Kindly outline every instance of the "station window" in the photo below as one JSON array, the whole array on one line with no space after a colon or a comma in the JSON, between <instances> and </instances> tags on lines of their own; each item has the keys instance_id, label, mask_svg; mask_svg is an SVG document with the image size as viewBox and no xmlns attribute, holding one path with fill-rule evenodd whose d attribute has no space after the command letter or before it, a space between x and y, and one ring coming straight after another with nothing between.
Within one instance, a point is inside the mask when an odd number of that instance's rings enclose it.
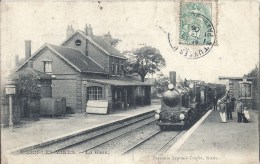
<instances>
[{"instance_id":1,"label":"station window","mask_svg":"<svg viewBox=\"0 0 260 164\"><path fill-rule=\"evenodd\" d=\"M125 65L121 64L121 75L124 75L124 66Z\"/></svg>"},{"instance_id":2,"label":"station window","mask_svg":"<svg viewBox=\"0 0 260 164\"><path fill-rule=\"evenodd\" d=\"M93 86L91 87L87 87L87 100L101 100L102 98L102 87L97 86Z\"/></svg>"},{"instance_id":3,"label":"station window","mask_svg":"<svg viewBox=\"0 0 260 164\"><path fill-rule=\"evenodd\" d=\"M120 73L120 64L118 60L117 65L117 72L116 72L118 76Z\"/></svg>"},{"instance_id":4,"label":"station window","mask_svg":"<svg viewBox=\"0 0 260 164\"><path fill-rule=\"evenodd\" d=\"M115 69L114 74L116 75L118 71L118 66L119 65L115 64Z\"/></svg>"},{"instance_id":5,"label":"station window","mask_svg":"<svg viewBox=\"0 0 260 164\"><path fill-rule=\"evenodd\" d=\"M115 66L113 62L112 62L111 66L111 70L112 74L116 74L114 73L115 71Z\"/></svg>"},{"instance_id":6,"label":"station window","mask_svg":"<svg viewBox=\"0 0 260 164\"><path fill-rule=\"evenodd\" d=\"M44 73L49 74L53 73L52 72L52 61L43 61L44 65Z\"/></svg>"},{"instance_id":7,"label":"station window","mask_svg":"<svg viewBox=\"0 0 260 164\"><path fill-rule=\"evenodd\" d=\"M246 83L244 84L240 84L240 88L239 90L240 94L239 92L240 97L251 97L251 84Z\"/></svg>"}]
</instances>

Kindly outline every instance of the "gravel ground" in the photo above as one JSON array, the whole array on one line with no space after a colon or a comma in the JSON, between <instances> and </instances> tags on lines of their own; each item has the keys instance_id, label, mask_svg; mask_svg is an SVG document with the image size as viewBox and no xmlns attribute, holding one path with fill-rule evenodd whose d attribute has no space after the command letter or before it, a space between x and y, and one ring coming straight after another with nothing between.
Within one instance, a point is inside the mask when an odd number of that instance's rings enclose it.
<instances>
[{"instance_id":1,"label":"gravel ground","mask_svg":"<svg viewBox=\"0 0 260 164\"><path fill-rule=\"evenodd\" d=\"M127 134L120 137L105 144L93 149L90 150L86 153L101 152L106 152L110 154L120 154L137 143L141 141L159 131L159 127L154 123L140 128Z\"/></svg>"},{"instance_id":2,"label":"gravel ground","mask_svg":"<svg viewBox=\"0 0 260 164\"><path fill-rule=\"evenodd\" d=\"M154 154L159 152L160 150L160 153L166 152L186 131L172 131L168 130L170 131L163 131L158 134L152 138L148 140L128 153L127 154L135 156L134 155L136 154L141 155L139 154L146 155L154 155Z\"/></svg>"}]
</instances>

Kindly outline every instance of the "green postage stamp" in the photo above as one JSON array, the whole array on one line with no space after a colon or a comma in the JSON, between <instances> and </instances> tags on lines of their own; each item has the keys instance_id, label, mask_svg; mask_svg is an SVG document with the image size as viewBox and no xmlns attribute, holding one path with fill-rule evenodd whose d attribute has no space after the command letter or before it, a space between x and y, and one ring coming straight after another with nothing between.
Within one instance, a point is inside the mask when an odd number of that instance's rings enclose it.
<instances>
[{"instance_id":1,"label":"green postage stamp","mask_svg":"<svg viewBox=\"0 0 260 164\"><path fill-rule=\"evenodd\" d=\"M197 45L210 45L214 43L215 35L215 31L212 23L212 5L211 3L191 2L184 2L180 4L180 29L179 38L180 44Z\"/></svg>"},{"instance_id":2,"label":"green postage stamp","mask_svg":"<svg viewBox=\"0 0 260 164\"><path fill-rule=\"evenodd\" d=\"M169 34L168 36L169 42L171 46L174 51L188 59L196 59L200 58L204 56L210 52L214 46L218 46L218 42L217 38L218 32L218 0L180 0L175 3L176 7L173 9L178 12L178 18L174 21L178 22L177 28L178 34L173 37Z\"/></svg>"}]
</instances>

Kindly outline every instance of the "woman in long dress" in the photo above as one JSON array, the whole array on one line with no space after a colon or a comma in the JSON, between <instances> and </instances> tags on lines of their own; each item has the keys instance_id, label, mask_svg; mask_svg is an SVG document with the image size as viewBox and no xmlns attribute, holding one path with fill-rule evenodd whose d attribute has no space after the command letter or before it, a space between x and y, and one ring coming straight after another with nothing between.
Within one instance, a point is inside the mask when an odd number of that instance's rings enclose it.
<instances>
[{"instance_id":1,"label":"woman in long dress","mask_svg":"<svg viewBox=\"0 0 260 164\"><path fill-rule=\"evenodd\" d=\"M219 107L219 111L221 119L221 123L226 123L226 106L224 102L222 101L220 101Z\"/></svg>"}]
</instances>

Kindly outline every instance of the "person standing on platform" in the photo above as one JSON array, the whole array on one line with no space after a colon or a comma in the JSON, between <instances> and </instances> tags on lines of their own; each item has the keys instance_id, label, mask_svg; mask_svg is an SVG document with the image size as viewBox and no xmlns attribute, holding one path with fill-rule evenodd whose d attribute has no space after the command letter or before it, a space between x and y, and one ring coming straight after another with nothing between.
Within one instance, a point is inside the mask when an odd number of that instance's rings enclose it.
<instances>
[{"instance_id":1,"label":"person standing on platform","mask_svg":"<svg viewBox=\"0 0 260 164\"><path fill-rule=\"evenodd\" d=\"M237 122L240 123L243 121L243 115L244 109L244 105L239 98L236 104L236 109L238 117L238 118Z\"/></svg>"},{"instance_id":2,"label":"person standing on platform","mask_svg":"<svg viewBox=\"0 0 260 164\"><path fill-rule=\"evenodd\" d=\"M227 119L229 120L233 120L232 117L232 107L231 104L232 106L231 101L229 98L226 103Z\"/></svg>"},{"instance_id":3,"label":"person standing on platform","mask_svg":"<svg viewBox=\"0 0 260 164\"><path fill-rule=\"evenodd\" d=\"M219 106L219 110L221 119L221 123L226 123L226 106L224 102L223 101L219 101L220 105Z\"/></svg>"},{"instance_id":4,"label":"person standing on platform","mask_svg":"<svg viewBox=\"0 0 260 164\"><path fill-rule=\"evenodd\" d=\"M228 100L230 97L230 91L228 91L226 95L226 98L224 99Z\"/></svg>"},{"instance_id":5,"label":"person standing on platform","mask_svg":"<svg viewBox=\"0 0 260 164\"><path fill-rule=\"evenodd\" d=\"M218 101L217 97L214 96L213 99L214 110L217 110L217 101Z\"/></svg>"},{"instance_id":6,"label":"person standing on platform","mask_svg":"<svg viewBox=\"0 0 260 164\"><path fill-rule=\"evenodd\" d=\"M236 100L232 94L231 99L231 107L233 113L235 110L235 102Z\"/></svg>"}]
</instances>

